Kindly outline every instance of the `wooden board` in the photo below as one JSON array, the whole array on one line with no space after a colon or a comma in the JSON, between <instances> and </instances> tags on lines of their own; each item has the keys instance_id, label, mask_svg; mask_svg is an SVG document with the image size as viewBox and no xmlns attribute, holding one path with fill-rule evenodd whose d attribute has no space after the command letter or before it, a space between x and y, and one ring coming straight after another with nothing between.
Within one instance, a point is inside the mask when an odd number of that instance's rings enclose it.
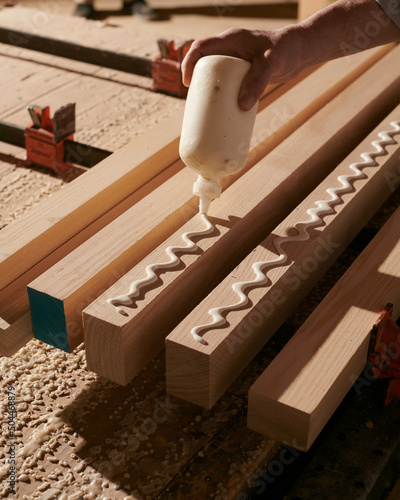
<instances>
[{"instance_id":1,"label":"wooden board","mask_svg":"<svg viewBox=\"0 0 400 500\"><path fill-rule=\"evenodd\" d=\"M281 352L272 362L250 389L249 396L248 424L250 428L281 441L296 443L296 447L308 449L364 368L368 350L370 329L388 302L400 303L400 241L399 236L400 210L399 208L382 229L311 315ZM361 374L361 386L365 378Z\"/></svg>"},{"instance_id":2,"label":"wooden board","mask_svg":"<svg viewBox=\"0 0 400 500\"><path fill-rule=\"evenodd\" d=\"M0 116L2 120L11 122L11 116L17 110L24 109L23 123L18 123L26 127L30 122L30 118L26 107L31 104L39 104L46 94L52 92L56 89L68 84L77 79L76 75L60 69L43 66L39 66L31 61L20 61L1 55L0 62L2 69L0 77L0 83L3 91L0 97ZM19 99L12 99L9 95L18 95Z\"/></svg>"},{"instance_id":3,"label":"wooden board","mask_svg":"<svg viewBox=\"0 0 400 500\"><path fill-rule=\"evenodd\" d=\"M339 186L338 175L353 174L348 165L359 160L362 152L375 151L371 144L379 131L392 129L388 123L400 114L400 108L394 113L351 154L292 214L219 285L167 340L167 369L169 364L171 375L167 382L170 393L205 407L210 408L241 371L308 292L344 248L392 191L387 179L397 172L400 149L398 145L388 147L389 157L382 157L379 169L372 168L367 180L356 181L356 190L351 194L344 196L345 205L336 206L337 215L324 218L325 227L310 231L310 240L283 244L283 249L287 252L289 265L273 265L267 274L270 281L262 288L251 290L250 295L252 310L246 307L228 313L228 322L223 327L206 329L204 336L209 345L203 347L191 338L190 329L196 325L211 323L212 319L207 313L210 308L237 303L239 298L231 286L240 281L250 281L256 278L251 266L257 261L274 261L279 256L274 244L275 238L297 233L292 229L298 221L308 220L307 209L312 208L314 200L331 198L326 195L326 188ZM352 220L350 227L343 221Z\"/></svg>"},{"instance_id":4,"label":"wooden board","mask_svg":"<svg viewBox=\"0 0 400 500\"><path fill-rule=\"evenodd\" d=\"M270 231L276 222L307 194L318 182L339 160L338 144L343 146L349 138L348 128L361 129L369 119L355 113L356 117L345 125L340 109L351 107L360 91L356 81L354 87L350 86L309 120L224 193L221 199L213 202L210 213L217 226L218 233L196 241L200 250L192 255L186 254L182 256L184 266L162 274L162 282L158 280L156 288L150 287L133 308L126 308L124 317L107 305L106 300L128 292L131 282L146 276L145 269L147 265L168 260L165 254L165 247L182 245L181 236L183 232L201 230L205 225L197 217L183 226L131 271L84 311L85 337L88 364L91 369L124 385L162 348L164 336L207 294L251 246L255 240L251 233L262 235ZM269 184L266 188L258 182L265 176L265 169L269 170ZM320 123L331 124L316 136L312 133ZM291 155L305 141L312 137L308 148ZM286 158L285 171L279 167L282 157ZM369 88L371 77L366 75L364 86ZM304 178L300 188L297 181L303 174ZM374 90L368 98L374 99ZM173 306L179 302L179 311ZM282 200L282 190L285 194Z\"/></svg>"},{"instance_id":5,"label":"wooden board","mask_svg":"<svg viewBox=\"0 0 400 500\"><path fill-rule=\"evenodd\" d=\"M153 60L159 53L157 38L169 36L158 27L158 32L147 29L143 23L134 26L122 27L114 23L89 20L69 15L58 15L63 6L54 5L50 13L49 9L39 10L19 5L12 8L5 8L0 10L0 27L19 30L29 33L36 33L52 38L58 38L75 43L81 43L84 36L84 43L90 47L101 48L130 55L147 58ZM126 84L137 89L152 90L152 79L98 66L93 64L75 61L23 48L13 46L0 43L0 53L17 60L29 60L56 68L65 69L76 74L92 75L98 78ZM127 45L126 40L131 40ZM135 98L129 101L134 102Z\"/></svg>"}]
</instances>

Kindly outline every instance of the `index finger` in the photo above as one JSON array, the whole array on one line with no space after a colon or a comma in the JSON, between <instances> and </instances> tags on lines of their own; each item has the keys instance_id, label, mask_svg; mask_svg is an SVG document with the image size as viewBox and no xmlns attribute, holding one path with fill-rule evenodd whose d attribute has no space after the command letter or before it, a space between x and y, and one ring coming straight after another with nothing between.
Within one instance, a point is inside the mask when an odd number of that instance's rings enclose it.
<instances>
[{"instance_id":1,"label":"index finger","mask_svg":"<svg viewBox=\"0 0 400 500\"><path fill-rule=\"evenodd\" d=\"M194 68L197 62L203 55L199 49L194 46L197 42L194 42L185 57L183 61L181 66L182 70L182 78L183 84L187 87L189 87L192 77Z\"/></svg>"},{"instance_id":2,"label":"index finger","mask_svg":"<svg viewBox=\"0 0 400 500\"><path fill-rule=\"evenodd\" d=\"M209 55L226 55L230 56L243 57L237 47L230 39L233 30L228 30L218 35L198 40L197 40L192 44L182 63L182 80L184 85L188 87L191 81L195 65L201 57Z\"/></svg>"}]
</instances>

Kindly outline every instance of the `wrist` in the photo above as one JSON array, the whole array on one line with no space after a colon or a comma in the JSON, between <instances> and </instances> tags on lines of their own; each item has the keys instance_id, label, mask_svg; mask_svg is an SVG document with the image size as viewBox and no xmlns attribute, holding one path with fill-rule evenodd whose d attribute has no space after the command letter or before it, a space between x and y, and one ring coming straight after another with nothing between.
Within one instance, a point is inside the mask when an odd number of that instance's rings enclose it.
<instances>
[{"instance_id":1,"label":"wrist","mask_svg":"<svg viewBox=\"0 0 400 500\"><path fill-rule=\"evenodd\" d=\"M287 81L299 74L304 69L313 64L310 55L310 49L307 38L307 30L298 23L286 26L275 31L275 42L273 47L270 52L266 57L272 69L272 83L279 83Z\"/></svg>"}]
</instances>

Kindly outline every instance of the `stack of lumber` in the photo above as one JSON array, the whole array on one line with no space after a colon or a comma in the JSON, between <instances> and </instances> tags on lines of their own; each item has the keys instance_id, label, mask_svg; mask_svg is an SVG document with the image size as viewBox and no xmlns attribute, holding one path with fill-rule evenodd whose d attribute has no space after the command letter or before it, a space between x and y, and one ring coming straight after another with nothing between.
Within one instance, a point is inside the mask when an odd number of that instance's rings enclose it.
<instances>
[{"instance_id":1,"label":"stack of lumber","mask_svg":"<svg viewBox=\"0 0 400 500\"><path fill-rule=\"evenodd\" d=\"M350 164L360 161L360 154L370 151L380 132L391 130L391 122L399 120L400 74L397 64L400 48L389 46L325 64L314 71L305 73L289 85L268 89L260 104L247 167L239 174L225 181L222 197L213 203L209 214L216 230L198 241L198 252L181 256L181 265L167 272L122 316L106 300L128 291L131 282L145 275L146 265L166 259L165 247L179 245L182 232L202 229L191 187L195 175L184 166L178 157L178 142L182 116L181 112L123 148L0 232L0 348L3 355L11 355L31 338L30 317L35 337L69 353L84 341L89 368L121 384L128 384L162 348L167 336L167 388L170 393L210 409L359 230L392 192L387 176L396 175L399 155L398 134L385 147L385 152L375 160L378 164L357 181L319 227L312 230L307 241L287 243L288 262L268 273L269 284L250 291L250 305L229 314L229 322L218 329L207 329L202 345L189 334L192 327L209 322L208 309L237 301L231 287L234 282L251 279L251 265L258 260L268 261L277 256L273 244L276 237L285 237L329 187L336 187L338 176L347 175ZM269 410L281 394L267 392L268 382L257 393L257 429L270 434L273 424L267 426ZM322 416L311 430L301 428L302 434L310 432L308 445L345 394L339 390L335 398L315 402ZM318 255L319 261L298 286L280 291L295 268ZM361 370L368 331L364 331L356 365L349 370ZM258 304L271 304L273 312L259 315ZM350 360L343 359L345 374ZM251 332L242 327L250 323Z\"/></svg>"},{"instance_id":2,"label":"stack of lumber","mask_svg":"<svg viewBox=\"0 0 400 500\"><path fill-rule=\"evenodd\" d=\"M378 234L300 328L291 340L250 388L249 395L248 427L281 441L295 443L298 447L308 450L336 408L364 369L369 345L369 334L378 316L388 303L393 303L397 309L393 319L398 319L400 302L400 241L399 236L400 210L399 208ZM397 170L400 153L398 145L391 154ZM383 172L381 181L383 190L391 188Z\"/></svg>"},{"instance_id":3,"label":"stack of lumber","mask_svg":"<svg viewBox=\"0 0 400 500\"><path fill-rule=\"evenodd\" d=\"M195 219L190 221L156 249L142 262L88 307L84 312L87 356L89 366L99 373L120 383L128 383L143 365L162 348L165 335L191 311L197 301L206 295L254 244L256 238L262 239L300 200L345 154L346 143L348 152L356 144L351 141L356 138L347 132L351 127L361 132L364 122L365 102L361 105L360 113L349 117L349 122L345 123L339 111L337 115L337 129L334 128L334 110L339 110L353 102L358 91L350 86L314 114L307 114L308 120L300 126L300 117L306 113L309 100L315 104L319 92L323 92L324 100L318 99L321 105L325 99L329 88L326 84L330 70L340 62L336 61L329 65L321 68L298 84L261 112L256 123L254 138L265 130L258 127L263 116L270 127L280 127L268 141L276 143L273 136L282 129L291 130L295 121L298 128L228 189L220 200L214 202L210 213L216 222L219 233L197 243L202 250L202 256L184 256L185 268L167 274L163 280L163 286L147 292L144 300L138 302L135 309L126 309L126 316L122 316L112 309L103 307L108 298L121 295L137 277L142 277L148 264L165 260L165 247L179 244L182 232L202 228L202 221ZM311 143L310 137L318 123L325 123L326 127ZM280 122L276 110L284 110L292 120ZM177 293L179 297L179 310L172 315L168 312L177 298ZM330 96L334 97L339 88L333 78ZM292 156L289 151L296 151L307 140L308 146ZM364 74L365 84L369 88L369 74ZM268 182L260 182L268 169ZM285 170L281 168L282 158L286 158ZM343 75L337 72L336 77L341 79ZM300 110L294 114L294 105ZM300 186L297 181L301 176L302 182Z\"/></svg>"},{"instance_id":4,"label":"stack of lumber","mask_svg":"<svg viewBox=\"0 0 400 500\"><path fill-rule=\"evenodd\" d=\"M170 393L208 408L212 407L234 380L315 284L318 280L392 192L388 176L397 174L399 154L400 120L395 128L390 125L399 115L400 110L398 106L316 189L256 248L242 261L238 267L203 300L167 338L167 386ZM258 261L264 262L268 280L262 285L255 283L250 293L251 307L230 311L224 327L208 327L203 335L206 345L198 343L188 333L193 326L213 322L207 312L214 307L238 303L238 297L232 286L237 282L250 281L256 278L251 266ZM354 183L354 189L344 189L338 178L345 175L356 176L349 166L362 159L361 154L375 151L370 142L379 138L378 132L392 130L395 135L385 147L387 155L378 156L376 163L365 167ZM317 200L330 200L327 190L341 187L342 193L332 204L332 210L322 203L315 221L310 224L308 238L301 232L296 239L297 228L313 218L307 215ZM344 313L344 308L336 305L326 314L334 325ZM310 401L306 394L315 394L303 380L304 392L300 396L297 386L293 393L302 401ZM321 377L313 377L319 370L314 363L307 375L319 386ZM289 366L301 351L299 343L286 359ZM277 373L288 375L282 362L276 359ZM265 385L274 391L278 387L277 377ZM310 342L303 338L304 352L309 353ZM333 356L332 364L338 366L334 354L329 351L327 356ZM365 338L368 334L370 325L363 325ZM300 419L291 414L291 420L298 425ZM277 259L281 253L287 256L285 261ZM283 381L280 389L286 388L286 378L282 377ZM382 296L378 299L384 302L382 309L388 301ZM299 370L305 368L305 363L299 362ZM388 288L387 292L392 300L393 291ZM275 413L277 422L281 422L279 413ZM320 362L326 370L327 360ZM254 403L254 408L260 408L259 404ZM365 290L360 286L360 293ZM315 334L315 328L310 330Z\"/></svg>"}]
</instances>

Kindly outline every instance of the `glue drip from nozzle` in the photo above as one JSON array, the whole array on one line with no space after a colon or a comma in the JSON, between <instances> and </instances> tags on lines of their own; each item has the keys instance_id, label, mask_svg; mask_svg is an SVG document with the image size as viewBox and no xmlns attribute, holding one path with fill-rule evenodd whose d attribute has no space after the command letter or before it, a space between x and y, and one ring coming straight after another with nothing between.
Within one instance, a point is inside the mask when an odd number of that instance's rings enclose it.
<instances>
[{"instance_id":1,"label":"glue drip from nozzle","mask_svg":"<svg viewBox=\"0 0 400 500\"><path fill-rule=\"evenodd\" d=\"M199 204L199 213L207 215L210 205L212 200L220 197L221 191L222 189L219 183L215 180L206 178L201 175L199 175L196 181L193 186L193 194L200 197Z\"/></svg>"},{"instance_id":2,"label":"glue drip from nozzle","mask_svg":"<svg viewBox=\"0 0 400 500\"><path fill-rule=\"evenodd\" d=\"M213 199L209 197L204 195L201 195L199 199L199 213L207 215L212 200Z\"/></svg>"}]
</instances>

